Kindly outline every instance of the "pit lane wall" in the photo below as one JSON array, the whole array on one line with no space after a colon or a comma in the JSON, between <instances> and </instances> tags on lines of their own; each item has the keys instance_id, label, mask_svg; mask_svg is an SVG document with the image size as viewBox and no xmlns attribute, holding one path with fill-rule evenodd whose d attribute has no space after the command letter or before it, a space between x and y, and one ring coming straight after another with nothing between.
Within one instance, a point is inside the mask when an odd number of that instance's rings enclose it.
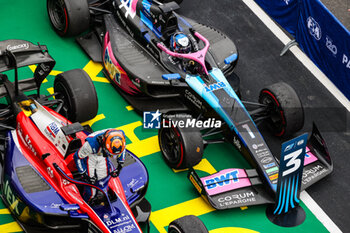
<instances>
[{"instance_id":1,"label":"pit lane wall","mask_svg":"<svg viewBox=\"0 0 350 233\"><path fill-rule=\"evenodd\" d=\"M292 35L296 40L301 48L311 59L325 74L343 93L350 100L350 33L332 13L318 0L255 0L269 15Z\"/></svg>"}]
</instances>

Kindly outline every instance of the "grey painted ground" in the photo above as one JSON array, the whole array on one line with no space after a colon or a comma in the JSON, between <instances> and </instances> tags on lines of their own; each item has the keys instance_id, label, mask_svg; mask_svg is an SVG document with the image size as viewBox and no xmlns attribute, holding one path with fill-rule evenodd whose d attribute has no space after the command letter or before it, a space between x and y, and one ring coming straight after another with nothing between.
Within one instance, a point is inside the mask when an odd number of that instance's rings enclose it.
<instances>
[{"instance_id":1,"label":"grey painted ground","mask_svg":"<svg viewBox=\"0 0 350 233\"><path fill-rule=\"evenodd\" d=\"M348 30L350 30L350 0L321 0L328 9L337 17Z\"/></svg>"}]
</instances>

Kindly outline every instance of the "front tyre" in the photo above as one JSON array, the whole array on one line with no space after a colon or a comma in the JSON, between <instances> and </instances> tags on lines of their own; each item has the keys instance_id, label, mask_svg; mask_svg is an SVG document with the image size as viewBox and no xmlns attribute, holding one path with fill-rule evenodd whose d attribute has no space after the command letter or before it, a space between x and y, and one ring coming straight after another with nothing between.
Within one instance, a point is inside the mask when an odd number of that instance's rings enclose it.
<instances>
[{"instance_id":1,"label":"front tyre","mask_svg":"<svg viewBox=\"0 0 350 233\"><path fill-rule=\"evenodd\" d=\"M163 157L165 161L171 168L178 169L183 169L193 167L201 161L203 154L203 141L202 136L199 129L195 128L183 128L177 127L172 124L172 120L166 119L165 118L164 122L167 127L162 126L158 133L159 144Z\"/></svg>"},{"instance_id":2,"label":"front tyre","mask_svg":"<svg viewBox=\"0 0 350 233\"><path fill-rule=\"evenodd\" d=\"M59 113L62 115L67 117L67 119L73 122L84 122L90 120L96 116L98 109L98 101L96 91L91 79L87 73L83 70L79 69L74 69L57 75L54 81L54 91L57 93L56 98L63 100L64 105Z\"/></svg>"},{"instance_id":3,"label":"front tyre","mask_svg":"<svg viewBox=\"0 0 350 233\"><path fill-rule=\"evenodd\" d=\"M57 34L64 37L72 36L76 36L87 30L89 28L90 20L90 15L89 8L87 0L47 0L47 10L50 21L53 27Z\"/></svg>"},{"instance_id":4,"label":"front tyre","mask_svg":"<svg viewBox=\"0 0 350 233\"><path fill-rule=\"evenodd\" d=\"M259 98L259 102L267 106L267 113L269 117L266 121L268 126L275 136L281 137L282 136L289 136L297 132L303 127L304 123L304 113L301 101L293 88L284 82L280 82L269 86L261 90Z\"/></svg>"},{"instance_id":5,"label":"front tyre","mask_svg":"<svg viewBox=\"0 0 350 233\"><path fill-rule=\"evenodd\" d=\"M208 233L208 231L203 222L197 217L193 215L190 215L177 219L170 223L168 229L168 233Z\"/></svg>"}]
</instances>

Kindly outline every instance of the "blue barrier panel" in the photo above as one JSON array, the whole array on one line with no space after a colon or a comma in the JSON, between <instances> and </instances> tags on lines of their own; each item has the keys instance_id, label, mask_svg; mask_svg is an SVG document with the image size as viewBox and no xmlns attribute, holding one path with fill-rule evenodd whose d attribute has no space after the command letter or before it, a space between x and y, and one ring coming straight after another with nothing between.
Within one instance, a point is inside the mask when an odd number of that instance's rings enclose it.
<instances>
[{"instance_id":1,"label":"blue barrier panel","mask_svg":"<svg viewBox=\"0 0 350 233\"><path fill-rule=\"evenodd\" d=\"M319 0L255 0L270 16L295 37L301 48L311 59L344 94L350 100L350 33Z\"/></svg>"},{"instance_id":2,"label":"blue barrier panel","mask_svg":"<svg viewBox=\"0 0 350 233\"><path fill-rule=\"evenodd\" d=\"M350 33L328 10L319 0L299 0L299 12L298 26L296 34L296 39L303 50L311 59L343 93L350 100Z\"/></svg>"},{"instance_id":3,"label":"blue barrier panel","mask_svg":"<svg viewBox=\"0 0 350 233\"><path fill-rule=\"evenodd\" d=\"M298 1L300 0L255 0L271 17L290 33L294 36L296 35L297 26L298 14Z\"/></svg>"}]
</instances>

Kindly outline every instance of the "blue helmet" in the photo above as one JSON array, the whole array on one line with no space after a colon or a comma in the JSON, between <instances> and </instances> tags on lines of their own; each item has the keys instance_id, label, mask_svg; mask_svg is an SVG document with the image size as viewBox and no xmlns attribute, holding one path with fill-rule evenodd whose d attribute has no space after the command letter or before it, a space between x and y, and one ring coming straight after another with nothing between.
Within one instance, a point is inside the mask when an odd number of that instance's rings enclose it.
<instances>
[{"instance_id":1,"label":"blue helmet","mask_svg":"<svg viewBox=\"0 0 350 233\"><path fill-rule=\"evenodd\" d=\"M179 53L190 53L191 51L191 42L189 38L185 34L181 32L176 32L178 33L173 34L170 39L170 47L172 51Z\"/></svg>"}]
</instances>

